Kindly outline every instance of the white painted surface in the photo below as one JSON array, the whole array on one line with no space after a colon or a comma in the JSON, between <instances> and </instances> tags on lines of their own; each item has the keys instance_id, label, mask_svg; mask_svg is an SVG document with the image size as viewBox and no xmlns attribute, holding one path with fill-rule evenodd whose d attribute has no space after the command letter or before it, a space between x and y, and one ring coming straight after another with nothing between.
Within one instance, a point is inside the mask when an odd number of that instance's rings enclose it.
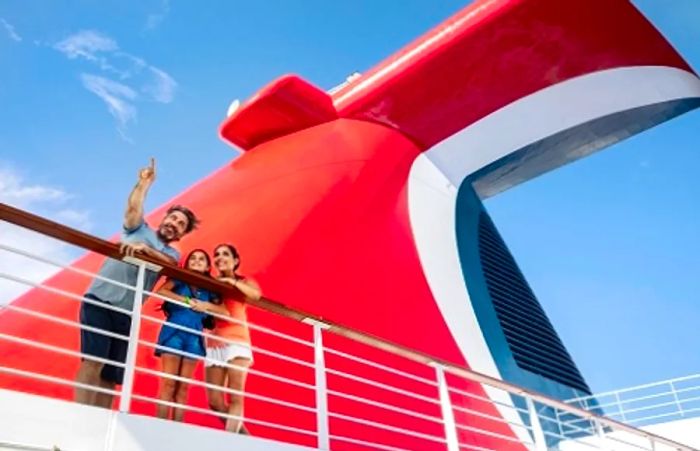
<instances>
[{"instance_id":1,"label":"white painted surface","mask_svg":"<svg viewBox=\"0 0 700 451\"><path fill-rule=\"evenodd\" d=\"M677 442L681 444L700 449L700 417L698 418L686 419L663 423L641 428L642 429ZM608 449L616 451L639 451L641 446L645 449L651 449L650 441L628 433L620 432L615 432L608 435L606 441ZM597 437L589 437L578 442L562 442L558 448L562 451L575 451L584 450L589 451L593 449L591 446L597 446L599 442ZM657 444L657 451L663 451L672 450L673 448L663 445Z\"/></svg>"},{"instance_id":2,"label":"white painted surface","mask_svg":"<svg viewBox=\"0 0 700 451\"><path fill-rule=\"evenodd\" d=\"M636 108L668 101L687 98L700 97L700 79L692 73L671 67L649 66L638 66L606 70L577 77L549 87L522 98L494 112L429 149L425 154L447 177L455 186L459 186L465 177L494 162L524 147L560 132L608 115Z\"/></svg>"},{"instance_id":3,"label":"white painted surface","mask_svg":"<svg viewBox=\"0 0 700 451\"><path fill-rule=\"evenodd\" d=\"M0 389L0 450L7 449L1 443L24 445L51 450L55 446L64 451L158 451L166 449L170 451L228 451L233 450L260 451L308 451L310 448L248 436L243 436L222 431L148 417L128 414L32 395ZM112 427L112 436L108 434Z\"/></svg>"},{"instance_id":4,"label":"white painted surface","mask_svg":"<svg viewBox=\"0 0 700 451\"><path fill-rule=\"evenodd\" d=\"M88 450L92 451L104 449L105 440L113 412L93 407L80 406L61 401L5 390L0 390L0 443L7 442L49 448L56 446L72 451Z\"/></svg>"},{"instance_id":5,"label":"white painted surface","mask_svg":"<svg viewBox=\"0 0 700 451\"><path fill-rule=\"evenodd\" d=\"M693 447L700 449L700 417L685 419L643 427L642 429Z\"/></svg>"},{"instance_id":6,"label":"white painted surface","mask_svg":"<svg viewBox=\"0 0 700 451\"><path fill-rule=\"evenodd\" d=\"M458 251L455 229L456 213L457 189L425 155L421 154L414 162L409 175L408 196L410 220L415 243L426 279L439 309L459 349L472 370L498 379L502 379L486 342L473 307L462 272ZM511 396L504 391L484 386L485 391L490 398L506 406L495 404L503 418L512 423L521 424L522 420L512 403ZM529 434L521 427L512 427L513 434L523 441L531 441Z\"/></svg>"}]
</instances>

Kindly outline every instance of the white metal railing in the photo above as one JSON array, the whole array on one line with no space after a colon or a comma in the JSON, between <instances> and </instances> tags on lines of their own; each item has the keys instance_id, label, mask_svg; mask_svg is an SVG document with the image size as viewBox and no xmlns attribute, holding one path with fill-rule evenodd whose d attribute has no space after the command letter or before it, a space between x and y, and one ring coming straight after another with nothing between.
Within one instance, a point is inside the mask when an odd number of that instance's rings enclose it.
<instances>
[{"instance_id":1,"label":"white metal railing","mask_svg":"<svg viewBox=\"0 0 700 451\"><path fill-rule=\"evenodd\" d=\"M22 444L11 442L0 441L0 450L4 450L23 451L61 451L61 449L56 446L49 447L32 445L30 444Z\"/></svg>"},{"instance_id":2,"label":"white metal railing","mask_svg":"<svg viewBox=\"0 0 700 451\"><path fill-rule=\"evenodd\" d=\"M49 315L37 310L10 304L5 309L17 314L75 329L86 329L130 342L125 363L96 358L71 349L40 341L33 337L13 336L0 331L0 341L75 358L91 359L125 368L124 384L116 391L80 384L65 378L7 366L0 355L0 373L14 377L29 378L42 383L83 388L119 396L119 411L129 413L133 401L180 408L189 412L243 421L264 431L278 430L312 439L319 449L329 449L337 442L384 450L416 449L473 450L497 450L517 443L530 450L541 451L558 448L561 443L576 443L596 449L612 449L612 443L648 450L673 449L687 451L691 448L516 386L455 366L436 361L426 365L422 360L395 354L387 344L374 349L371 356L361 355L357 343L344 337L350 349L344 349L342 344L327 345L324 340L336 331L319 320L305 320L308 333L305 338L258 324L248 323L258 342L266 335L309 351L288 355L282 348L270 349L256 344L255 354L277 363L249 369L250 380L257 380L256 387L274 383L284 385L307 403L284 397L284 391L277 391L278 396L250 389L244 393L248 402L275 406L315 417L314 426L304 427L294 422L296 415L272 418L248 415L238 417L212 411L205 407L169 402L139 391L137 375L186 381L193 386L235 395L242 393L195 379L182 379L138 364L138 353L164 347L141 336L139 327L146 322L162 325L164 320L141 312L141 301L145 296L183 305L176 301L145 290L139 285L128 288L135 290L135 310L128 311L99 303L75 293L1 272L0 278L32 287L73 302L88 302L132 316L132 325L129 337L89 327L78 322ZM54 265L82 276L94 278L95 274L0 244L0 250ZM675 387L676 404L682 408L688 399L679 396L691 388ZM221 337L169 323L172 327L224 341ZM136 259L140 284L149 263ZM214 315L223 320L236 321L226 316ZM186 355L192 359L203 360L200 356ZM615 436L616 431L627 435Z\"/></svg>"},{"instance_id":3,"label":"white metal railing","mask_svg":"<svg viewBox=\"0 0 700 451\"><path fill-rule=\"evenodd\" d=\"M609 417L637 426L643 426L656 423L700 416L700 373L687 376L611 391L571 399L566 402L575 405L583 405L595 403Z\"/></svg>"}]
</instances>

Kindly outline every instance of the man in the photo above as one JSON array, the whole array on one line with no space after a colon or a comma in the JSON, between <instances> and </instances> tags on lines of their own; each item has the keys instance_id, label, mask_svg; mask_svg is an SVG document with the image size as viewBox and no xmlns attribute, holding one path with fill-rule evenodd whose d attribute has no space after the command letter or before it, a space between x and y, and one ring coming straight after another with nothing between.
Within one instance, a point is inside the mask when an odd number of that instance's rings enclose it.
<instances>
[{"instance_id":1,"label":"man","mask_svg":"<svg viewBox=\"0 0 700 451\"><path fill-rule=\"evenodd\" d=\"M146 195L156 176L155 162L152 158L149 167L140 170L137 183L128 199L120 248L122 253L129 256L147 255L167 263L176 264L180 253L170 245L194 229L199 221L188 208L179 205L171 206L155 232L143 220L143 206ZM126 336L130 335L131 317L123 313L82 301L80 312L80 322L84 325ZM127 341L87 330L81 328L81 353L122 363L126 361ZM83 357L76 378L78 383L112 389L123 380L123 368L103 363ZM93 301L132 311L134 307L134 291L96 277L84 296ZM136 286L138 268L134 265L108 258L99 270L99 276L131 286ZM76 387L75 398L77 402L111 408L113 395ZM146 271L144 289L151 291L159 275L152 271Z\"/></svg>"}]
</instances>

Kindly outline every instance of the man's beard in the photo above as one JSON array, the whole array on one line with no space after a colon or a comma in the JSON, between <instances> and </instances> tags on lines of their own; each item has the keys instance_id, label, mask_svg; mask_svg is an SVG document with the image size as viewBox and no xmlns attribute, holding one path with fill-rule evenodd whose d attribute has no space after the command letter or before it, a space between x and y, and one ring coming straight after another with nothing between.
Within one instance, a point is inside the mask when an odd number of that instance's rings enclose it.
<instances>
[{"instance_id":1,"label":"man's beard","mask_svg":"<svg viewBox=\"0 0 700 451\"><path fill-rule=\"evenodd\" d=\"M159 227L157 234L158 238L165 243L170 243L168 242L176 241L177 238L175 233L171 230L170 234L170 238L163 233L165 227Z\"/></svg>"}]
</instances>

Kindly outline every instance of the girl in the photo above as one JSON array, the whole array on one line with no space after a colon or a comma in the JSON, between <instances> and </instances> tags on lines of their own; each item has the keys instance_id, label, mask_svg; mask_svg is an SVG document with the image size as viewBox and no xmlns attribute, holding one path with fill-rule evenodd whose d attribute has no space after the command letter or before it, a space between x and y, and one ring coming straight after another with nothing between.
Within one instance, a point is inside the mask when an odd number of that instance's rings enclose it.
<instances>
[{"instance_id":1,"label":"girl","mask_svg":"<svg viewBox=\"0 0 700 451\"><path fill-rule=\"evenodd\" d=\"M161 357L162 371L170 375L175 375L185 378L191 378L197 365L197 360L190 356L185 356L181 352L204 357L206 354L203 337L194 333L169 326L168 323L175 324L202 332L206 316L204 305L214 305L220 302L216 295L206 290L197 288L176 280L168 279L157 294L188 304L191 308L168 302L164 302L162 307L168 322L162 326L158 339L158 345L168 349L156 348L155 354ZM188 384L168 377L162 377L159 398L164 401L182 404L187 403ZM210 257L204 250L196 249L189 253L184 264L185 268L210 276L211 264ZM161 418L170 418L170 406L157 404L157 416ZM173 408L172 419L182 421L184 414L184 409Z\"/></svg>"},{"instance_id":2,"label":"girl","mask_svg":"<svg viewBox=\"0 0 700 451\"><path fill-rule=\"evenodd\" d=\"M226 387L239 393L230 395L230 402L227 406L222 391L208 389L207 393L211 409L240 418L243 414L243 394L247 370L253 362L246 312L246 304L235 298L228 297L223 299L223 306L226 310L226 314L231 317L233 321L216 320L213 334L227 341L207 340L207 358L205 362L206 379L209 384ZM240 264L240 257L235 247L229 244L219 244L214 251L214 264L219 274L218 279L235 287L248 299L257 300L262 295L259 286L252 280L239 275L236 271ZM226 430L246 434L247 430L240 419L231 418L225 421ZM227 363L237 368L226 367Z\"/></svg>"}]
</instances>

